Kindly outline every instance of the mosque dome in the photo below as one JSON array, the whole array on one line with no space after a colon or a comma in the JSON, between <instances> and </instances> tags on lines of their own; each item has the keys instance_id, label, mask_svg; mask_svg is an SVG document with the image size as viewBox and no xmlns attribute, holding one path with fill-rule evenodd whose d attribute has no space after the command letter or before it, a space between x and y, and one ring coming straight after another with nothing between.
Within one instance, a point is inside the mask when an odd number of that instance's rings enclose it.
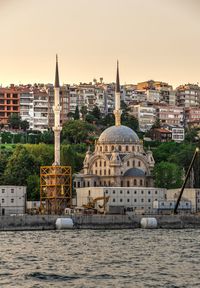
<instances>
[{"instance_id":1,"label":"mosque dome","mask_svg":"<svg viewBox=\"0 0 200 288\"><path fill-rule=\"evenodd\" d=\"M119 126L112 126L103 131L99 138L98 143L103 144L113 144L117 143L118 144L122 144L126 143L128 144L135 143L139 141L139 138L135 132L130 128L126 126L121 125Z\"/></svg>"}]
</instances>

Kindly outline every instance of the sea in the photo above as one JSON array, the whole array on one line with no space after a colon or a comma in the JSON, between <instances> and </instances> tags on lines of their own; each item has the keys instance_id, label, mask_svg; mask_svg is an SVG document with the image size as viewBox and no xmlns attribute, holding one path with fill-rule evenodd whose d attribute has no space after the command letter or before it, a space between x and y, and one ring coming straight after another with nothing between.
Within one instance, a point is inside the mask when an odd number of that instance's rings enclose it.
<instances>
[{"instance_id":1,"label":"sea","mask_svg":"<svg viewBox=\"0 0 200 288\"><path fill-rule=\"evenodd\" d=\"M55 287L75 287L80 288L115 287L120 288L131 287L164 287L168 288L183 287L200 287L200 230L170 230L160 229L150 230L137 229L133 230L112 230L108 231L90 230L41 231L29 232L0 232L0 287L32 287L36 288Z\"/></svg>"}]
</instances>

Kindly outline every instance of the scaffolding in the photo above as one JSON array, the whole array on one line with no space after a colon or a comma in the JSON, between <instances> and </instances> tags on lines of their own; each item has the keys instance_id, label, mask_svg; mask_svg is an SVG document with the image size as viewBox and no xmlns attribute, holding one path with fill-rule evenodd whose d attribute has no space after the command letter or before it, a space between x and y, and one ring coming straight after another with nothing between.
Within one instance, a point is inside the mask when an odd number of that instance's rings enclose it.
<instances>
[{"instance_id":1,"label":"scaffolding","mask_svg":"<svg viewBox=\"0 0 200 288\"><path fill-rule=\"evenodd\" d=\"M40 169L40 209L42 214L59 214L57 215L63 214L65 209L72 206L72 175L70 166L41 166Z\"/></svg>"}]
</instances>

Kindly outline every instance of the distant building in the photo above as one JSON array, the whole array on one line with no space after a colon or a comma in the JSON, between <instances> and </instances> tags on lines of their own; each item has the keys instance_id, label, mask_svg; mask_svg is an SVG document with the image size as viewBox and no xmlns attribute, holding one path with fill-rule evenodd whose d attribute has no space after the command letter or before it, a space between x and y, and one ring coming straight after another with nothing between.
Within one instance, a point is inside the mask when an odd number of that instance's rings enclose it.
<instances>
[{"instance_id":1,"label":"distant building","mask_svg":"<svg viewBox=\"0 0 200 288\"><path fill-rule=\"evenodd\" d=\"M173 106L165 105L158 105L154 106L156 109L156 116L160 121L161 126L164 125L166 125L183 126L184 122L184 111L182 107Z\"/></svg>"},{"instance_id":2,"label":"distant building","mask_svg":"<svg viewBox=\"0 0 200 288\"><path fill-rule=\"evenodd\" d=\"M170 130L162 128L155 128L150 130L150 136L152 140L162 142L170 142L172 139L172 132Z\"/></svg>"},{"instance_id":3,"label":"distant building","mask_svg":"<svg viewBox=\"0 0 200 288\"><path fill-rule=\"evenodd\" d=\"M9 88L0 88L0 124L2 124L7 125L9 116L13 113L15 113L19 114L20 112L20 91L21 90L17 89L14 85Z\"/></svg>"},{"instance_id":4,"label":"distant building","mask_svg":"<svg viewBox=\"0 0 200 288\"><path fill-rule=\"evenodd\" d=\"M183 107L187 108L192 107L199 107L200 103L200 87L196 84L187 84L177 87L176 92L176 101L177 105Z\"/></svg>"},{"instance_id":5,"label":"distant building","mask_svg":"<svg viewBox=\"0 0 200 288\"><path fill-rule=\"evenodd\" d=\"M0 186L0 215L5 216L3 215L19 214L23 214L25 213L26 205L26 187L24 186Z\"/></svg>"},{"instance_id":6,"label":"distant building","mask_svg":"<svg viewBox=\"0 0 200 288\"><path fill-rule=\"evenodd\" d=\"M185 111L185 126L191 128L195 128L195 127L199 128L200 126L200 108L198 107L199 108L193 107L189 107L191 108L186 108Z\"/></svg>"},{"instance_id":7,"label":"distant building","mask_svg":"<svg viewBox=\"0 0 200 288\"><path fill-rule=\"evenodd\" d=\"M20 94L20 114L22 122L24 120L25 120L29 122L29 127L33 127L33 120L34 116L33 109L33 100L34 98L33 93L30 89L26 88L24 90L23 88Z\"/></svg>"},{"instance_id":8,"label":"distant building","mask_svg":"<svg viewBox=\"0 0 200 288\"><path fill-rule=\"evenodd\" d=\"M46 92L36 91L34 91L33 106L33 124L29 127L34 130L45 131L48 129L48 96Z\"/></svg>"},{"instance_id":9,"label":"distant building","mask_svg":"<svg viewBox=\"0 0 200 288\"><path fill-rule=\"evenodd\" d=\"M138 119L139 129L144 132L145 132L151 129L152 125L155 123L156 117L156 110L154 107L141 104L137 104L139 105L131 105L129 106L130 110L130 114L134 116L134 117Z\"/></svg>"}]
</instances>

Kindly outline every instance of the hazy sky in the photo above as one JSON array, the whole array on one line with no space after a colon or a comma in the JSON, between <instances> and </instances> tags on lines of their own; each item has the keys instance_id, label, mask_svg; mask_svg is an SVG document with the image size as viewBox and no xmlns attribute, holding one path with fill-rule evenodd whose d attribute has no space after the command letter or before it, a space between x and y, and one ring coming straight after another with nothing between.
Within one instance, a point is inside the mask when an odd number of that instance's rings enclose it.
<instances>
[{"instance_id":1,"label":"hazy sky","mask_svg":"<svg viewBox=\"0 0 200 288\"><path fill-rule=\"evenodd\" d=\"M61 83L71 83L88 82L103 76L105 82L115 81L116 62L119 58L121 83L135 83L150 79L166 81L176 86L182 83L195 82L200 82L200 0L0 0L0 32L1 36L0 47L0 82L4 85L11 83L28 83L41 82L46 83L54 81L55 59L55 54L59 53L59 66Z\"/></svg>"}]
</instances>

